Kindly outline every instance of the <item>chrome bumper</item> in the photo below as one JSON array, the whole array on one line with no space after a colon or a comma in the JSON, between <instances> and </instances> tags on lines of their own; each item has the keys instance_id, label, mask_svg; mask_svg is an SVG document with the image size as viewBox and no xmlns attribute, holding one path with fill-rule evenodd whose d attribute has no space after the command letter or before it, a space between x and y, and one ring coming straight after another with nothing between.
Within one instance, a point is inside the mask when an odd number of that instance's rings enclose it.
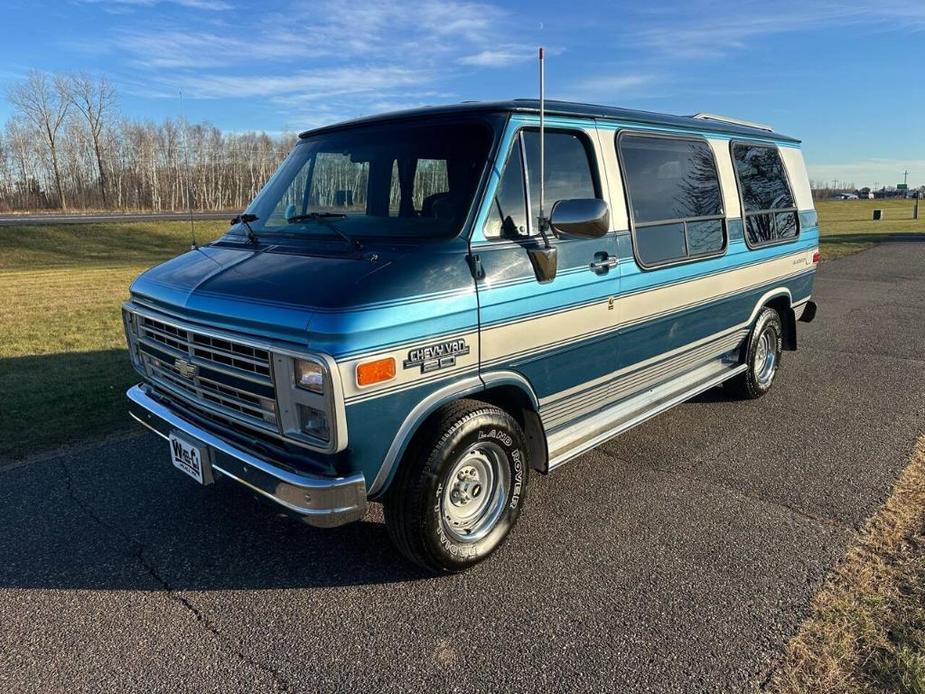
<instances>
[{"instance_id":1,"label":"chrome bumper","mask_svg":"<svg viewBox=\"0 0 925 694\"><path fill-rule=\"evenodd\" d=\"M328 478L303 474L282 468L255 457L178 416L146 394L142 387L136 385L127 392L131 417L167 440L171 431L178 430L207 445L213 452L213 470L242 484L300 516L309 524L318 527L332 527L358 520L364 516L367 508L365 477L360 473L348 477Z\"/></svg>"}]
</instances>

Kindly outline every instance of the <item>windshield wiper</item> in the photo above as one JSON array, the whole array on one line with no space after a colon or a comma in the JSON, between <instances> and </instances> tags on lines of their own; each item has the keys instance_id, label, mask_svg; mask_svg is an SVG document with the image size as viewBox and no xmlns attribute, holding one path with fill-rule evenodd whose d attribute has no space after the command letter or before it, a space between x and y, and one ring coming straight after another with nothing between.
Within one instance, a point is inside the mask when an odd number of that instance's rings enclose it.
<instances>
[{"instance_id":1,"label":"windshield wiper","mask_svg":"<svg viewBox=\"0 0 925 694\"><path fill-rule=\"evenodd\" d=\"M358 250L362 248L362 244L357 240L351 237L328 220L333 219L342 219L348 215L342 213L320 212L311 213L292 216L287 218L287 223L295 223L309 221L316 221L332 231L342 238L346 242Z\"/></svg>"},{"instance_id":2,"label":"windshield wiper","mask_svg":"<svg viewBox=\"0 0 925 694\"><path fill-rule=\"evenodd\" d=\"M256 215L248 213L244 213L234 217L231 221L232 225L240 223L243 224L246 230L248 241L256 245L258 242L258 237L250 225L250 222L256 221L260 218Z\"/></svg>"}]
</instances>

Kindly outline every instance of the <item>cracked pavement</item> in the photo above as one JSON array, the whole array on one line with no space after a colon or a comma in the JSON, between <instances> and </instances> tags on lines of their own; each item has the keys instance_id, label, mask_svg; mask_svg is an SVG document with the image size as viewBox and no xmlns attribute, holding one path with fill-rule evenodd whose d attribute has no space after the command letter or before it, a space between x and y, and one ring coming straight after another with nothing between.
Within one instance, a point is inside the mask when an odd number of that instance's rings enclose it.
<instances>
[{"instance_id":1,"label":"cracked pavement","mask_svg":"<svg viewBox=\"0 0 925 694\"><path fill-rule=\"evenodd\" d=\"M717 389L658 417L545 477L533 476L526 511L511 539L498 555L465 575L432 579L405 563L390 547L377 505L361 523L332 530L314 530L289 520L226 480L203 490L170 466L164 441L150 434L103 442L0 471L0 692L99 691L125 692L382 691L740 691L762 686L821 582L865 520L883 503L925 424L925 241L896 240L821 267L815 298L821 307L815 323L800 325L800 352L787 353L772 394L756 402L731 402Z\"/></svg>"}]
</instances>

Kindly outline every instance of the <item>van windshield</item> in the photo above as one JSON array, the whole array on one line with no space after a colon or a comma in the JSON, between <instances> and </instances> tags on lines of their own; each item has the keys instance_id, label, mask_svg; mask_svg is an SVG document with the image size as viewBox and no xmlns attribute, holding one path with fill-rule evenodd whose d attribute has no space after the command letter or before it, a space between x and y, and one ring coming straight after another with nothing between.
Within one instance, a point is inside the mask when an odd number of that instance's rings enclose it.
<instances>
[{"instance_id":1,"label":"van windshield","mask_svg":"<svg viewBox=\"0 0 925 694\"><path fill-rule=\"evenodd\" d=\"M303 138L245 211L258 218L249 224L257 235L268 234L324 236L342 235L352 239L370 237L436 238L454 236L461 231L485 166L492 139L489 125L477 122L455 123L426 123L409 121L353 128Z\"/></svg>"}]
</instances>

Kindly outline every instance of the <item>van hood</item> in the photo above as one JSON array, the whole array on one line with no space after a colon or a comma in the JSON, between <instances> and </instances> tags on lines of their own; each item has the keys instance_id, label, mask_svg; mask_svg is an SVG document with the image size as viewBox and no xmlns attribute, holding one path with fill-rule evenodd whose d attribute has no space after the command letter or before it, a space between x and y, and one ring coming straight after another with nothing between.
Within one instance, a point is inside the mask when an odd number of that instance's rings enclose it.
<instances>
[{"instance_id":1,"label":"van hood","mask_svg":"<svg viewBox=\"0 0 925 694\"><path fill-rule=\"evenodd\" d=\"M209 246L195 249L149 270L136 279L131 288L132 299L184 318L227 329L304 344L312 317L319 312L338 308L370 275L391 265L392 257L384 259L381 253L330 254L297 252L277 247L248 248L219 246Z\"/></svg>"},{"instance_id":2,"label":"van hood","mask_svg":"<svg viewBox=\"0 0 925 694\"><path fill-rule=\"evenodd\" d=\"M373 245L359 252L307 244L252 247L222 242L195 249L151 269L139 276L131 286L132 301L190 321L257 337L308 346L309 331L315 318L324 313L325 333L337 317L374 305L402 303L409 297L470 288L474 284L465 264L466 240L456 239L437 244Z\"/></svg>"}]
</instances>

